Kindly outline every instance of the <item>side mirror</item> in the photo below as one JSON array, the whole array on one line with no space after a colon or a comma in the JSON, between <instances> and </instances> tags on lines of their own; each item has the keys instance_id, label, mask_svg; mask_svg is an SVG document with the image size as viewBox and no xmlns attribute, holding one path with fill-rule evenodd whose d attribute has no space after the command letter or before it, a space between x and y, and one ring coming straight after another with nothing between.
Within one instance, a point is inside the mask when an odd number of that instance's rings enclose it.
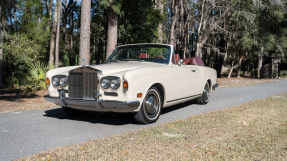
<instances>
[{"instance_id":1,"label":"side mirror","mask_svg":"<svg viewBox=\"0 0 287 161\"><path fill-rule=\"evenodd\" d=\"M181 58L178 62L178 64L180 67L183 63L183 60Z\"/></svg>"}]
</instances>

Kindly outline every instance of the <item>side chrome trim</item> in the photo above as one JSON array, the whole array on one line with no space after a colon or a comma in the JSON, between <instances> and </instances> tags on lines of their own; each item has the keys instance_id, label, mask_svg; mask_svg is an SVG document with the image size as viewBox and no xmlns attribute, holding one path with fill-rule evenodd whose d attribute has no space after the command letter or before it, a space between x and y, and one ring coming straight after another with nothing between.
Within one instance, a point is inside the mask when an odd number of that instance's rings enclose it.
<instances>
[{"instance_id":1,"label":"side chrome trim","mask_svg":"<svg viewBox=\"0 0 287 161\"><path fill-rule=\"evenodd\" d=\"M212 88L214 91L216 87L217 88L219 85L217 83L213 85Z\"/></svg>"},{"instance_id":2,"label":"side chrome trim","mask_svg":"<svg viewBox=\"0 0 287 161\"><path fill-rule=\"evenodd\" d=\"M168 103L181 100L190 98L200 96L203 94L197 94L199 95L195 95L186 97L173 100L172 100L166 102Z\"/></svg>"},{"instance_id":3,"label":"side chrome trim","mask_svg":"<svg viewBox=\"0 0 287 161\"><path fill-rule=\"evenodd\" d=\"M58 105L65 106L73 105L90 106L94 106L98 108L98 109L102 109L106 107L119 108L135 108L140 106L140 102L139 101L123 102L118 101L102 100L93 100L75 99L70 99L65 97L64 94L60 93L60 97L52 97L49 95L47 95L43 96L46 101L52 102Z\"/></svg>"}]
</instances>

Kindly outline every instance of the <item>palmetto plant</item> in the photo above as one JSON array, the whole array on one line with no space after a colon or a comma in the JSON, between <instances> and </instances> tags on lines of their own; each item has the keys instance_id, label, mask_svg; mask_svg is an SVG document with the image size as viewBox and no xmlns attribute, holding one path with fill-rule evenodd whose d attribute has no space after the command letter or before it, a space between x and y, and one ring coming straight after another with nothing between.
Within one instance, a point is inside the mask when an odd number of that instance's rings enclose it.
<instances>
[{"instance_id":1,"label":"palmetto plant","mask_svg":"<svg viewBox=\"0 0 287 161\"><path fill-rule=\"evenodd\" d=\"M36 61L38 62L33 63L31 66L29 70L29 75L30 73L31 77L36 85L40 85L43 89L46 89L45 81L46 75L46 73L49 69L48 64L40 61Z\"/></svg>"}]
</instances>

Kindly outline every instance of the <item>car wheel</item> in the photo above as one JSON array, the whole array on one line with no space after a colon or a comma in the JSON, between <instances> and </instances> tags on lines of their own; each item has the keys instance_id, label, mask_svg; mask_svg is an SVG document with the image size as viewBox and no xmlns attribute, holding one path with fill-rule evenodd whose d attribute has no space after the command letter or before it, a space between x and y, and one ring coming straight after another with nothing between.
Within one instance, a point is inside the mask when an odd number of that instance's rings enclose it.
<instances>
[{"instance_id":1,"label":"car wheel","mask_svg":"<svg viewBox=\"0 0 287 161\"><path fill-rule=\"evenodd\" d=\"M210 96L209 95L209 84L210 83L206 82L203 92L201 96L201 97L198 98L197 101L198 104L207 104L209 101Z\"/></svg>"},{"instance_id":2,"label":"car wheel","mask_svg":"<svg viewBox=\"0 0 287 161\"><path fill-rule=\"evenodd\" d=\"M76 116L80 115L80 111L78 110L67 107L65 107L63 106L62 108L65 113L70 116Z\"/></svg>"},{"instance_id":3,"label":"car wheel","mask_svg":"<svg viewBox=\"0 0 287 161\"><path fill-rule=\"evenodd\" d=\"M160 115L162 107L161 97L159 92L157 88L155 87L151 87L148 91L143 101L140 109L134 116L135 120L139 123L144 124L148 124L153 123L157 121Z\"/></svg>"}]
</instances>

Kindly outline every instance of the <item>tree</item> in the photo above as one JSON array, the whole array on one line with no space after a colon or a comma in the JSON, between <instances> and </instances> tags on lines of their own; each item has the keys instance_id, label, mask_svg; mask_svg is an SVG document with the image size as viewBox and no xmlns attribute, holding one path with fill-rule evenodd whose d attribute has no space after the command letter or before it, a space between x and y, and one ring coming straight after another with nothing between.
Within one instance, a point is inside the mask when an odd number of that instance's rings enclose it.
<instances>
[{"instance_id":1,"label":"tree","mask_svg":"<svg viewBox=\"0 0 287 161\"><path fill-rule=\"evenodd\" d=\"M91 16L90 18L91 8L91 0L82 0L81 11L81 22L80 39L80 52L79 61L79 65L89 65L90 63L90 24ZM86 63L84 64L83 58L84 59L86 60Z\"/></svg>"},{"instance_id":2,"label":"tree","mask_svg":"<svg viewBox=\"0 0 287 161\"><path fill-rule=\"evenodd\" d=\"M58 68L59 66L59 45L60 29L60 20L62 5L62 0L58 0L58 4L57 15L57 24L56 39L56 43L55 47L56 45L55 52L55 68Z\"/></svg>"},{"instance_id":3,"label":"tree","mask_svg":"<svg viewBox=\"0 0 287 161\"><path fill-rule=\"evenodd\" d=\"M178 15L178 0L173 0L172 3L172 7L171 11L173 16L172 19L170 33L170 44L174 46L175 48L176 43L175 45L176 40L175 35L175 25L177 21Z\"/></svg>"},{"instance_id":4,"label":"tree","mask_svg":"<svg viewBox=\"0 0 287 161\"><path fill-rule=\"evenodd\" d=\"M163 43L163 24L164 23L160 22L157 29L158 38L158 42L161 43ZM157 6L159 11L160 11L160 14L163 14L164 9L164 5L162 1L163 0L157 0L156 3Z\"/></svg>"},{"instance_id":5,"label":"tree","mask_svg":"<svg viewBox=\"0 0 287 161\"><path fill-rule=\"evenodd\" d=\"M4 39L5 25L5 6L3 6L7 3L2 1L1 0L0 7L0 86L3 85L3 67L2 69L3 61L3 43Z\"/></svg>"},{"instance_id":6,"label":"tree","mask_svg":"<svg viewBox=\"0 0 287 161\"><path fill-rule=\"evenodd\" d=\"M107 45L106 54L106 59L110 58L109 57L115 49L117 45L118 31L118 17L117 13L113 10L114 0L110 0L109 7L108 27Z\"/></svg>"},{"instance_id":7,"label":"tree","mask_svg":"<svg viewBox=\"0 0 287 161\"><path fill-rule=\"evenodd\" d=\"M50 39L50 43L49 58L49 68L51 68L54 64L54 59L55 45L56 35L58 15L57 12L59 4L59 1L61 0L56 0L56 2L54 14L54 18L52 22L52 27ZM51 5L50 7L52 7Z\"/></svg>"}]
</instances>

